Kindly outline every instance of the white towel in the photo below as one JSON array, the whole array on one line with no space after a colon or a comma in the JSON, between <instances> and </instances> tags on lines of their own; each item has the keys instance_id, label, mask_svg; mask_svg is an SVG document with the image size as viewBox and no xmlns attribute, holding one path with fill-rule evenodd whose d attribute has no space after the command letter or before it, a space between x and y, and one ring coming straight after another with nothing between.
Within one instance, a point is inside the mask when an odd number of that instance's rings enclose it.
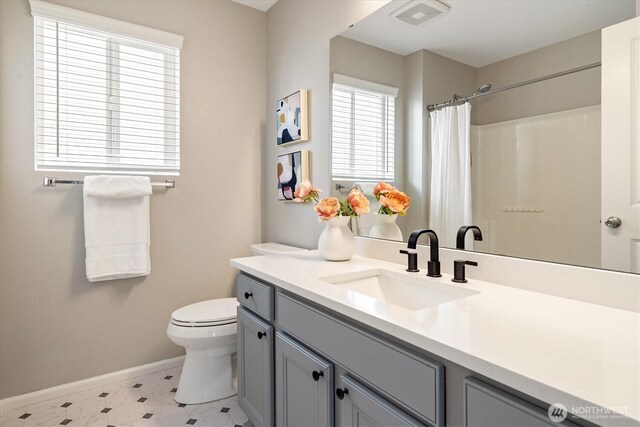
<instances>
[{"instance_id":1,"label":"white towel","mask_svg":"<svg viewBox=\"0 0 640 427\"><path fill-rule=\"evenodd\" d=\"M150 275L150 241L149 196L153 193L149 177L129 176L87 176L84 180L84 219L86 258L86 271L89 282L94 282Z\"/></svg>"}]
</instances>

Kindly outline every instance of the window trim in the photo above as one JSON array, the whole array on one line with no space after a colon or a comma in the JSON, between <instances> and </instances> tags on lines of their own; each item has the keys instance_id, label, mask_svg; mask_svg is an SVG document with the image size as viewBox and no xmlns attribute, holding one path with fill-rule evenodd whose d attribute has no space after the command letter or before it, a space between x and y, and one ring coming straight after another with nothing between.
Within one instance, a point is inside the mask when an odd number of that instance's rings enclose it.
<instances>
[{"instance_id":1,"label":"window trim","mask_svg":"<svg viewBox=\"0 0 640 427\"><path fill-rule=\"evenodd\" d=\"M29 0L32 17L41 17L87 27L98 30L159 44L174 48L181 49L184 41L184 36L144 26L114 19L71 8L66 7L40 0Z\"/></svg>"}]
</instances>

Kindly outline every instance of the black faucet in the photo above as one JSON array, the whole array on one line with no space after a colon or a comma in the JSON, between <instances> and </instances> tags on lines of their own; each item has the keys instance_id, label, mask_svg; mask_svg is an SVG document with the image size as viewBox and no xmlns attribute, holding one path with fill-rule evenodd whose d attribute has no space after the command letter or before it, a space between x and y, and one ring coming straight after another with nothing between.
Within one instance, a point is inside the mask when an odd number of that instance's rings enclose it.
<instances>
[{"instance_id":1,"label":"black faucet","mask_svg":"<svg viewBox=\"0 0 640 427\"><path fill-rule=\"evenodd\" d=\"M441 277L440 271L439 250L438 239L437 235L433 230L425 229L420 229L412 232L407 243L407 250L400 250L400 253L407 254L409 258L407 271L412 272L418 272L417 263L417 254L416 250L418 238L423 234L427 234L429 238L430 250L430 261L428 261L427 266L428 271L427 276L432 277Z\"/></svg>"},{"instance_id":2,"label":"black faucet","mask_svg":"<svg viewBox=\"0 0 640 427\"><path fill-rule=\"evenodd\" d=\"M456 249L465 250L465 238L467 231L472 230L474 236L474 240L479 241L483 241L482 233L479 227L471 225L473 226L461 226L457 233L456 245Z\"/></svg>"}]
</instances>

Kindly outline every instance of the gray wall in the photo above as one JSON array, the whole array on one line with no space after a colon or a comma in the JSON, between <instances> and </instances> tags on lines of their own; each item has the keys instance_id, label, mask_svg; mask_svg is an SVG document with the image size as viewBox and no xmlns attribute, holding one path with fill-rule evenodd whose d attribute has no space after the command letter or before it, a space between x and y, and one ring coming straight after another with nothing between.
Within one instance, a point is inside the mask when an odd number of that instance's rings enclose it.
<instances>
[{"instance_id":1,"label":"gray wall","mask_svg":"<svg viewBox=\"0 0 640 427\"><path fill-rule=\"evenodd\" d=\"M43 173L33 172L33 24L27 0L1 0L0 13L0 398L6 397L176 356L184 352L166 338L166 327L172 311L188 303L232 295L234 271L228 264L228 258L249 255L249 244L260 240L260 150L264 133L266 77L266 14L228 1L165 0L55 1L61 4L99 14L184 35L181 66L182 175L177 178L177 188L151 196L151 276L89 285L85 276L81 186L41 187ZM77 174L53 173L62 177L81 177Z\"/></svg>"},{"instance_id":2,"label":"gray wall","mask_svg":"<svg viewBox=\"0 0 640 427\"><path fill-rule=\"evenodd\" d=\"M318 223L317 217L311 206L277 201L275 162L277 154L303 149L310 151L311 179L314 184L324 190L324 195L330 194L331 182L329 174L330 160L330 40L351 25L384 5L387 0L304 0L280 0L267 11L267 122L265 138L263 142L263 241L275 241L307 248L316 248L318 238L324 226ZM300 88L309 89L310 117L310 141L285 147L276 147L276 125L274 107L276 100Z\"/></svg>"},{"instance_id":3,"label":"gray wall","mask_svg":"<svg viewBox=\"0 0 640 427\"><path fill-rule=\"evenodd\" d=\"M472 103L476 112L472 123L479 125L504 121L600 104L600 67L476 99ZM493 84L493 89L601 61L601 44L600 29L580 36L482 67L477 70L477 86L486 83Z\"/></svg>"},{"instance_id":4,"label":"gray wall","mask_svg":"<svg viewBox=\"0 0 640 427\"><path fill-rule=\"evenodd\" d=\"M427 105L430 104L439 103L452 98L453 94L457 94L463 96L474 92L476 88L476 69L473 67L425 50L424 53L424 73L423 77L424 81L424 100Z\"/></svg>"},{"instance_id":5,"label":"gray wall","mask_svg":"<svg viewBox=\"0 0 640 427\"><path fill-rule=\"evenodd\" d=\"M405 148L405 158L403 162L406 186L405 192L412 198L411 206L405 219L405 229L402 234L408 237L406 231L425 227L427 199L423 196L427 183L427 179L425 166L427 159L426 143L427 133L427 118L424 106L424 49L406 56L405 81L407 90L405 112L405 133L406 137Z\"/></svg>"}]
</instances>

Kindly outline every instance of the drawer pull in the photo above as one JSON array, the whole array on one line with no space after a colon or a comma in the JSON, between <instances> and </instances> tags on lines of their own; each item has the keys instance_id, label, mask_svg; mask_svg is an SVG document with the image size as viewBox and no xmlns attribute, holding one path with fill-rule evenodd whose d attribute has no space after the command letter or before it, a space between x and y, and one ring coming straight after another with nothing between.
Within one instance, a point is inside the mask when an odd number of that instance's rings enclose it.
<instances>
[{"instance_id":1,"label":"drawer pull","mask_svg":"<svg viewBox=\"0 0 640 427\"><path fill-rule=\"evenodd\" d=\"M254 295L252 294L254 293L246 292L244 294L245 299L247 299L247 300Z\"/></svg>"},{"instance_id":2,"label":"drawer pull","mask_svg":"<svg viewBox=\"0 0 640 427\"><path fill-rule=\"evenodd\" d=\"M258 339L262 339L265 335L266 337L266 333L261 331L257 333Z\"/></svg>"},{"instance_id":3,"label":"drawer pull","mask_svg":"<svg viewBox=\"0 0 640 427\"><path fill-rule=\"evenodd\" d=\"M320 378L324 376L324 373L321 371L315 371L315 369L312 373L312 378L313 376L314 381L318 382Z\"/></svg>"},{"instance_id":4,"label":"drawer pull","mask_svg":"<svg viewBox=\"0 0 640 427\"><path fill-rule=\"evenodd\" d=\"M336 392L337 397L339 400L343 400L346 394L347 396L348 394L348 389L344 388L342 389L337 387Z\"/></svg>"}]
</instances>

